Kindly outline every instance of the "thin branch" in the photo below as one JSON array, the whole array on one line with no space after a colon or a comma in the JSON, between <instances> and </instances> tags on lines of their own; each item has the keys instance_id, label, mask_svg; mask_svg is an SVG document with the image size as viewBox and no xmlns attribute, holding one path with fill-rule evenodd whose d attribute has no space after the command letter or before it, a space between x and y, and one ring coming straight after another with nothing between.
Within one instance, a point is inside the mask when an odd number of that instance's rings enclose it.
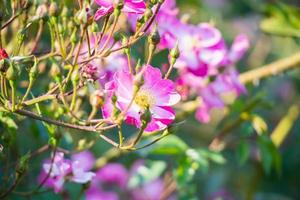
<instances>
[{"instance_id":1,"label":"thin branch","mask_svg":"<svg viewBox=\"0 0 300 200\"><path fill-rule=\"evenodd\" d=\"M271 63L263 66L259 68L248 71L244 73L240 74L239 78L240 82L244 84L265 78L274 75L276 75L287 70L297 67L300 63L300 53L297 53L290 56Z\"/></svg>"}]
</instances>

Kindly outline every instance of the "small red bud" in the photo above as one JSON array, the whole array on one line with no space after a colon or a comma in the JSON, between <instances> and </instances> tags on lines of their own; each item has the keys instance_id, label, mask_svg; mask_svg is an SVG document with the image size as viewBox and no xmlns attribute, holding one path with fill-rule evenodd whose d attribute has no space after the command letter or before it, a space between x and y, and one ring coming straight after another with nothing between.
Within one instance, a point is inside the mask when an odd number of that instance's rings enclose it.
<instances>
[{"instance_id":1,"label":"small red bud","mask_svg":"<svg viewBox=\"0 0 300 200\"><path fill-rule=\"evenodd\" d=\"M9 57L7 53L4 49L0 48L0 61L3 59L7 59Z\"/></svg>"}]
</instances>

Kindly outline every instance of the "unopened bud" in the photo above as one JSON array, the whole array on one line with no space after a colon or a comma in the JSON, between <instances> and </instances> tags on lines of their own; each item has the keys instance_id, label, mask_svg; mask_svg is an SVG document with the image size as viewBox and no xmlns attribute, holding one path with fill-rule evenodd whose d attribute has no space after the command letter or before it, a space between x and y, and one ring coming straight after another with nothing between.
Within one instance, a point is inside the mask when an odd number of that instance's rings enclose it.
<instances>
[{"instance_id":1,"label":"unopened bud","mask_svg":"<svg viewBox=\"0 0 300 200\"><path fill-rule=\"evenodd\" d=\"M145 21L147 21L151 18L153 14L152 9L148 8L145 10L144 17L145 17Z\"/></svg>"},{"instance_id":2,"label":"unopened bud","mask_svg":"<svg viewBox=\"0 0 300 200\"><path fill-rule=\"evenodd\" d=\"M148 107L147 110L146 108L143 114L142 114L140 118L141 118L142 124L144 126L145 126L151 121L152 115Z\"/></svg>"},{"instance_id":3,"label":"unopened bud","mask_svg":"<svg viewBox=\"0 0 300 200\"><path fill-rule=\"evenodd\" d=\"M160 43L160 38L161 40L160 35L156 27L151 33L148 38L149 43L155 45L155 46Z\"/></svg>"},{"instance_id":4,"label":"unopened bud","mask_svg":"<svg viewBox=\"0 0 300 200\"><path fill-rule=\"evenodd\" d=\"M158 0L150 0L150 2L152 5L156 5L158 2Z\"/></svg>"},{"instance_id":5,"label":"unopened bud","mask_svg":"<svg viewBox=\"0 0 300 200\"><path fill-rule=\"evenodd\" d=\"M61 13L61 16L66 18L66 16L67 18L69 14L68 9L66 6L64 6Z\"/></svg>"},{"instance_id":6,"label":"unopened bud","mask_svg":"<svg viewBox=\"0 0 300 200\"><path fill-rule=\"evenodd\" d=\"M117 100L117 97L114 93L113 96L111 98L113 104L116 104Z\"/></svg>"},{"instance_id":7,"label":"unopened bud","mask_svg":"<svg viewBox=\"0 0 300 200\"><path fill-rule=\"evenodd\" d=\"M142 86L144 85L144 78L142 73L140 71L139 74L138 72L134 78L133 83L137 88L138 89Z\"/></svg>"},{"instance_id":8,"label":"unopened bud","mask_svg":"<svg viewBox=\"0 0 300 200\"><path fill-rule=\"evenodd\" d=\"M7 59L3 59L1 60L0 61L0 72L1 74L7 71L7 70L9 66L9 60Z\"/></svg>"},{"instance_id":9,"label":"unopened bud","mask_svg":"<svg viewBox=\"0 0 300 200\"><path fill-rule=\"evenodd\" d=\"M8 58L8 54L7 53L4 49L0 48L0 61L3 59L7 59Z\"/></svg>"},{"instance_id":10,"label":"unopened bud","mask_svg":"<svg viewBox=\"0 0 300 200\"><path fill-rule=\"evenodd\" d=\"M56 138L52 136L52 137L49 138L48 144L52 147L56 147L58 143Z\"/></svg>"},{"instance_id":11,"label":"unopened bud","mask_svg":"<svg viewBox=\"0 0 300 200\"><path fill-rule=\"evenodd\" d=\"M173 58L178 59L180 56L180 52L178 46L178 42L175 47L170 51L170 56Z\"/></svg>"},{"instance_id":12,"label":"unopened bud","mask_svg":"<svg viewBox=\"0 0 300 200\"><path fill-rule=\"evenodd\" d=\"M77 33L77 29L75 28L72 33L71 36L70 41L74 44L78 42L79 40L78 35L75 33Z\"/></svg>"},{"instance_id":13,"label":"unopened bud","mask_svg":"<svg viewBox=\"0 0 300 200\"><path fill-rule=\"evenodd\" d=\"M61 35L63 35L64 31L64 26L63 28L62 24L58 24L57 28L58 26L58 33Z\"/></svg>"},{"instance_id":14,"label":"unopened bud","mask_svg":"<svg viewBox=\"0 0 300 200\"><path fill-rule=\"evenodd\" d=\"M75 21L80 25L81 24L87 24L88 18L87 13L85 9L81 9L76 15Z\"/></svg>"},{"instance_id":15,"label":"unopened bud","mask_svg":"<svg viewBox=\"0 0 300 200\"><path fill-rule=\"evenodd\" d=\"M27 30L23 29L19 31L17 35L17 39L18 45L21 45L23 42L25 38L26 32L26 31Z\"/></svg>"},{"instance_id":16,"label":"unopened bud","mask_svg":"<svg viewBox=\"0 0 300 200\"><path fill-rule=\"evenodd\" d=\"M116 6L116 8L120 10L123 9L124 5L124 0L119 0Z\"/></svg>"},{"instance_id":17,"label":"unopened bud","mask_svg":"<svg viewBox=\"0 0 300 200\"><path fill-rule=\"evenodd\" d=\"M18 78L20 74L20 70L19 66L13 63L12 62L6 72L6 78L11 81L15 81Z\"/></svg>"},{"instance_id":18,"label":"unopened bud","mask_svg":"<svg viewBox=\"0 0 300 200\"><path fill-rule=\"evenodd\" d=\"M47 15L48 9L46 5L47 4L41 4L43 5L39 5L37 8L36 12L36 16L40 17L38 18L43 18Z\"/></svg>"},{"instance_id":19,"label":"unopened bud","mask_svg":"<svg viewBox=\"0 0 300 200\"><path fill-rule=\"evenodd\" d=\"M95 33L99 32L99 25L95 22L93 22L91 28L93 33Z\"/></svg>"},{"instance_id":20,"label":"unopened bud","mask_svg":"<svg viewBox=\"0 0 300 200\"><path fill-rule=\"evenodd\" d=\"M103 106L104 102L104 95L102 91L101 90L97 90L95 91L94 91L90 97L90 104L94 107L99 108Z\"/></svg>"},{"instance_id":21,"label":"unopened bud","mask_svg":"<svg viewBox=\"0 0 300 200\"><path fill-rule=\"evenodd\" d=\"M53 1L50 5L49 10L49 15L52 16L57 17L59 15L59 11L57 3Z\"/></svg>"},{"instance_id":22,"label":"unopened bud","mask_svg":"<svg viewBox=\"0 0 300 200\"><path fill-rule=\"evenodd\" d=\"M71 79L73 83L77 83L80 79L80 75L78 71L79 70L74 70L74 72L72 74Z\"/></svg>"},{"instance_id":23,"label":"unopened bud","mask_svg":"<svg viewBox=\"0 0 300 200\"><path fill-rule=\"evenodd\" d=\"M51 65L50 75L55 78L55 77L59 77L61 75L61 71L59 66L55 63L53 63L52 67Z\"/></svg>"},{"instance_id":24,"label":"unopened bud","mask_svg":"<svg viewBox=\"0 0 300 200\"><path fill-rule=\"evenodd\" d=\"M99 79L99 72L97 67L93 65L89 64L88 64L84 66L83 66L81 70L81 76L88 81L92 81L93 82Z\"/></svg>"},{"instance_id":25,"label":"unopened bud","mask_svg":"<svg viewBox=\"0 0 300 200\"><path fill-rule=\"evenodd\" d=\"M114 41L118 42L119 41L123 38L122 37L120 33L121 32L117 32L115 33L114 34Z\"/></svg>"},{"instance_id":26,"label":"unopened bud","mask_svg":"<svg viewBox=\"0 0 300 200\"><path fill-rule=\"evenodd\" d=\"M38 65L36 57L35 60L34 64L31 68L29 72L29 77L34 80L35 80L38 74Z\"/></svg>"}]
</instances>

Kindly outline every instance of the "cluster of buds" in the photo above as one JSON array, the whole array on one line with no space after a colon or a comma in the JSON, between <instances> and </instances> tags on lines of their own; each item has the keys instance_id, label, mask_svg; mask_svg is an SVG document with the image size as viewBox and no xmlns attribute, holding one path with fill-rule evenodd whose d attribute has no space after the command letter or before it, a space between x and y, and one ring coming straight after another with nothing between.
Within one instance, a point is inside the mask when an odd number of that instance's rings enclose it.
<instances>
[{"instance_id":1,"label":"cluster of buds","mask_svg":"<svg viewBox=\"0 0 300 200\"><path fill-rule=\"evenodd\" d=\"M98 67L95 66L90 64L88 64L83 66L82 65L81 71L80 73L82 78L88 81L94 82L95 81L99 79L99 72Z\"/></svg>"}]
</instances>

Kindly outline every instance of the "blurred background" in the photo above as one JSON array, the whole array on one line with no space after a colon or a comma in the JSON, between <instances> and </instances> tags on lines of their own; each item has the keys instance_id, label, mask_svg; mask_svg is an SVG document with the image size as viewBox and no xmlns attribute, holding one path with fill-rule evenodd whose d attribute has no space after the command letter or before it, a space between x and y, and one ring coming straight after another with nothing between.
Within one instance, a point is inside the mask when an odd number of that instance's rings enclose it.
<instances>
[{"instance_id":1,"label":"blurred background","mask_svg":"<svg viewBox=\"0 0 300 200\"><path fill-rule=\"evenodd\" d=\"M238 98L224 111L215 111L211 122L207 124L201 124L195 120L193 115L186 119L189 123L181 123L176 134L152 147L136 152L115 155L110 145L101 140L95 140L96 135L59 129L65 135L61 145L68 149L73 149L77 143L77 149L90 146L100 166L108 160L101 159L103 155L111 162L120 162L129 168L135 160L142 159L150 162L165 161L167 165L164 169L172 173L178 188L176 195L176 199L241 200L295 200L300 199L300 127L298 114L300 106L300 69L296 68L285 73L262 80L247 84L247 94ZM295 0L275 1L267 0L177 0L182 19L193 23L208 22L213 23L223 34L229 45L237 34L243 33L250 37L251 48L237 68L240 73L257 68L269 63L289 56L299 51L300 38L300 2ZM4 149L0 156L2 165L6 159L13 161L30 150L39 148L48 141L47 131L42 123L21 117L9 116L3 116L0 112L0 131L2 135L14 135L14 139L8 142L16 144L14 148ZM19 188L25 190L34 187L43 160L49 155L43 154L34 159L30 166L30 172L20 184ZM208 147L215 136L220 133L225 135L224 139L227 145L217 153L208 152ZM32 199L61 199L58 195L49 192L29 198ZM75 199L81 186L68 183L67 188L70 192L71 199ZM281 144L274 144L275 133L285 136ZM244 113L255 117L250 120L240 120ZM13 193L10 199L27 199ZM47 88L47 82L39 82L41 88ZM43 112L51 112L51 108L44 107ZM156 55L154 62L160 63L160 58ZM132 127L126 127L128 133L132 131ZM45 37L45 41L50 38Z\"/></svg>"}]
</instances>

